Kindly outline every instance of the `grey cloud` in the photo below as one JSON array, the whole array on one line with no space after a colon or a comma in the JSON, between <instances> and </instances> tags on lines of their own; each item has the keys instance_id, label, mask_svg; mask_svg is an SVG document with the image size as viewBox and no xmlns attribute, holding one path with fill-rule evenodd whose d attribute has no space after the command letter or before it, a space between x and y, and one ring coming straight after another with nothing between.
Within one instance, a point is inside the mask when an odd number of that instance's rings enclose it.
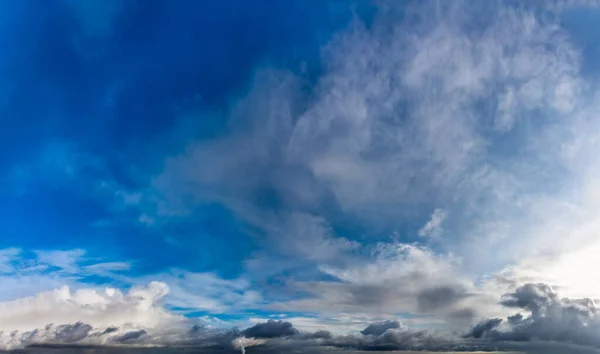
<instances>
[{"instance_id":1,"label":"grey cloud","mask_svg":"<svg viewBox=\"0 0 600 354\"><path fill-rule=\"evenodd\" d=\"M315 332L312 335L313 338L322 339L330 339L332 336L331 332L330 332L326 330L319 330Z\"/></svg>"},{"instance_id":2,"label":"grey cloud","mask_svg":"<svg viewBox=\"0 0 600 354\"><path fill-rule=\"evenodd\" d=\"M371 260L355 259L353 263L337 267L321 267L321 271L336 279L331 281L318 281L294 282L288 285L296 291L311 294L305 298L270 305L273 309L290 311L367 313L382 316L400 312L443 316L471 323L467 311L475 315L477 307L488 299L487 295L479 293L467 278L461 277L452 259L437 255L424 248L414 246L391 244L379 244L371 251Z\"/></svg>"},{"instance_id":3,"label":"grey cloud","mask_svg":"<svg viewBox=\"0 0 600 354\"><path fill-rule=\"evenodd\" d=\"M581 353L593 353L599 342L595 334L598 329L597 324L586 332L582 323L587 323L583 315L591 316L590 303L585 301L562 299L558 305L551 300L535 310L546 313L543 317L537 312L528 317L515 315L507 322L497 319L485 320L475 326L465 335L429 330L409 329L396 321L376 322L366 327L361 334L334 335L327 331L303 332L297 331L289 321L268 321L242 331L213 329L201 326L164 328L157 330L143 329L121 330L93 329L88 325L81 323L57 326L48 325L43 329L23 333L13 332L7 338L27 347L36 346L51 346L62 347L71 345L94 347L109 343L131 346L165 345L176 347L182 346L210 350L232 350L232 343L261 344L260 350L301 351L320 346L360 350L379 350L448 351L462 352L477 351L518 351L528 353L558 353L562 352ZM522 297L528 291L521 289L507 296ZM573 313L572 306L582 306ZM576 330L569 330L568 326L574 326ZM550 319L546 318L546 314L551 314ZM0 338L7 339L0 333Z\"/></svg>"},{"instance_id":4,"label":"grey cloud","mask_svg":"<svg viewBox=\"0 0 600 354\"><path fill-rule=\"evenodd\" d=\"M102 335L112 333L117 331L120 329L117 327L109 327L107 328L101 333Z\"/></svg>"},{"instance_id":5,"label":"grey cloud","mask_svg":"<svg viewBox=\"0 0 600 354\"><path fill-rule=\"evenodd\" d=\"M519 309L528 312L528 314L519 313L508 317L506 322L500 323L500 319L486 320L476 325L468 335L475 338L484 338L497 341L523 341L528 342L536 340L569 343L582 346L589 346L600 350L600 339L597 334L600 330L600 319L597 315L598 309L593 299L576 299L562 298L547 284L538 283L534 284L526 284L518 288L514 292L507 294L503 297L502 304L507 307Z\"/></svg>"},{"instance_id":6,"label":"grey cloud","mask_svg":"<svg viewBox=\"0 0 600 354\"><path fill-rule=\"evenodd\" d=\"M291 322L276 320L268 320L267 322L259 323L241 332L245 337L261 338L273 338L296 335L300 332L292 326Z\"/></svg>"},{"instance_id":7,"label":"grey cloud","mask_svg":"<svg viewBox=\"0 0 600 354\"><path fill-rule=\"evenodd\" d=\"M138 340L143 336L147 335L147 331L142 329L142 330L131 331L119 336L115 337L111 339L113 342L124 343L132 342Z\"/></svg>"},{"instance_id":8,"label":"grey cloud","mask_svg":"<svg viewBox=\"0 0 600 354\"><path fill-rule=\"evenodd\" d=\"M448 314L448 318L450 319L459 320L469 320L476 316L476 310L472 308L462 308L452 311Z\"/></svg>"},{"instance_id":9,"label":"grey cloud","mask_svg":"<svg viewBox=\"0 0 600 354\"><path fill-rule=\"evenodd\" d=\"M515 292L505 295L501 303L501 304L505 306L525 309L530 311L533 313L537 313L551 302L554 302L558 300L558 296L549 285L541 283L535 284L529 283L517 288Z\"/></svg>"},{"instance_id":10,"label":"grey cloud","mask_svg":"<svg viewBox=\"0 0 600 354\"><path fill-rule=\"evenodd\" d=\"M350 348L373 351L374 350L404 350L427 351L467 351L482 350L490 348L484 343L470 343L452 335L446 335L426 330L396 329L389 329L379 336L372 335L368 336L348 335L335 337L328 341L324 341L323 344L337 347Z\"/></svg>"},{"instance_id":11,"label":"grey cloud","mask_svg":"<svg viewBox=\"0 0 600 354\"><path fill-rule=\"evenodd\" d=\"M374 335L378 336L381 335L389 329L393 329L400 328L400 323L396 320L389 320L387 321L374 323L369 325L363 330L360 332L364 335Z\"/></svg>"},{"instance_id":12,"label":"grey cloud","mask_svg":"<svg viewBox=\"0 0 600 354\"><path fill-rule=\"evenodd\" d=\"M54 336L53 340L66 343L75 342L79 341L87 337L93 327L88 324L85 324L81 322L77 323L72 325L61 325L57 327Z\"/></svg>"},{"instance_id":13,"label":"grey cloud","mask_svg":"<svg viewBox=\"0 0 600 354\"><path fill-rule=\"evenodd\" d=\"M466 334L465 337L480 338L494 329L500 325L503 319L495 319L489 319L482 321L474 326L469 333Z\"/></svg>"},{"instance_id":14,"label":"grey cloud","mask_svg":"<svg viewBox=\"0 0 600 354\"><path fill-rule=\"evenodd\" d=\"M89 346L101 346L109 343L132 346L147 345L165 345L205 347L212 346L229 347L232 339L242 336L239 331L232 329L216 329L204 327L191 327L181 326L158 328L137 328L118 328L113 326L106 328L94 328L88 324L79 322L74 324L66 324L58 326L48 325L43 328L30 331L14 331L8 334L0 332L0 349L17 349L34 345L66 345Z\"/></svg>"},{"instance_id":15,"label":"grey cloud","mask_svg":"<svg viewBox=\"0 0 600 354\"><path fill-rule=\"evenodd\" d=\"M447 307L468 296L466 290L458 285L453 285L451 286L438 286L421 290L417 295L417 300L420 311L425 312L429 312L438 310Z\"/></svg>"}]
</instances>

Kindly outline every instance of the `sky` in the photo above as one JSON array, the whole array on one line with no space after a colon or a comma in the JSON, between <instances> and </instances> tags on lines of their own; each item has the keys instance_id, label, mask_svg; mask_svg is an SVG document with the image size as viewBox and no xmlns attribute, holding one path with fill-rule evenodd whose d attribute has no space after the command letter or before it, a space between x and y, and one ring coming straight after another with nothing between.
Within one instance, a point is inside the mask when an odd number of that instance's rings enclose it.
<instances>
[{"instance_id":1,"label":"sky","mask_svg":"<svg viewBox=\"0 0 600 354\"><path fill-rule=\"evenodd\" d=\"M589 0L482 1L324 0L205 1L117 0L0 0L0 294L0 350L65 346L124 347L140 352L156 346L239 352L354 350L494 351L528 353L600 353L600 263L600 155L600 2Z\"/></svg>"}]
</instances>

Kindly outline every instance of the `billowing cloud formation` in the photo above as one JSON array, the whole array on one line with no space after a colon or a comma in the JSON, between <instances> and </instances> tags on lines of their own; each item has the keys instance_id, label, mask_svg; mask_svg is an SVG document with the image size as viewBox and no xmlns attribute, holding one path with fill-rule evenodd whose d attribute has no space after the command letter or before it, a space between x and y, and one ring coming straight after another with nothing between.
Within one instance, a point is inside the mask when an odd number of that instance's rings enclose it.
<instances>
[{"instance_id":1,"label":"billowing cloud formation","mask_svg":"<svg viewBox=\"0 0 600 354\"><path fill-rule=\"evenodd\" d=\"M501 341L531 341L535 339L545 341L555 341L595 347L600 349L600 341L597 334L600 330L600 319L597 315L598 309L594 301L588 298L580 299L561 298L551 287L545 284L538 283L524 285L503 297L502 304L507 307L525 311L526 315L519 313L509 317L504 322L500 319L486 320L475 326L469 335L475 338L484 338Z\"/></svg>"},{"instance_id":2,"label":"billowing cloud formation","mask_svg":"<svg viewBox=\"0 0 600 354\"><path fill-rule=\"evenodd\" d=\"M120 326L129 323L145 327L154 327L160 324L175 320L180 317L165 310L162 306L161 301L168 292L168 288L164 283L152 282L146 287L133 288L126 293L114 288L96 289L82 289L72 290L68 287L63 287L55 290L43 292L33 296L10 301L0 302L0 331L20 331L33 330L44 326L57 320L67 323L83 322L98 327Z\"/></svg>"}]
</instances>

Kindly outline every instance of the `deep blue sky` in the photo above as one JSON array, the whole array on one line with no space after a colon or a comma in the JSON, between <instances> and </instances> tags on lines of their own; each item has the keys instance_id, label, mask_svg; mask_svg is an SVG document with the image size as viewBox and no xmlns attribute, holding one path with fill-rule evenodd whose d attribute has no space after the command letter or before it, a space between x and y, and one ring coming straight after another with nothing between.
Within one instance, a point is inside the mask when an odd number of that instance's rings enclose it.
<instances>
[{"instance_id":1,"label":"deep blue sky","mask_svg":"<svg viewBox=\"0 0 600 354\"><path fill-rule=\"evenodd\" d=\"M32 1L2 2L3 29L0 36L3 53L0 60L3 75L1 113L2 117L0 167L5 180L0 200L0 215L3 232L0 247L43 248L90 248L122 258L145 259L143 266L158 268L176 265L189 266L195 270L218 269L224 272L235 271L243 254L251 247L230 212L216 203L202 207L193 219L155 232L126 225L101 228L94 226L102 220L128 216L110 210L111 197L99 192L98 184L109 180L121 190L133 192L145 188L149 178L161 171L165 156L183 151L188 140L213 137L227 130L227 111L235 100L247 92L253 75L259 68L272 67L304 73L309 82L321 69L320 48L356 16L370 17L369 4L328 1L266 1L259 4L236 1L211 2L199 1ZM187 242L184 251L175 253L152 251L174 247L166 236ZM198 249L206 247L214 251L198 255ZM217 256L225 247L229 249L226 256ZM70 163L76 172L65 171Z\"/></svg>"}]
</instances>

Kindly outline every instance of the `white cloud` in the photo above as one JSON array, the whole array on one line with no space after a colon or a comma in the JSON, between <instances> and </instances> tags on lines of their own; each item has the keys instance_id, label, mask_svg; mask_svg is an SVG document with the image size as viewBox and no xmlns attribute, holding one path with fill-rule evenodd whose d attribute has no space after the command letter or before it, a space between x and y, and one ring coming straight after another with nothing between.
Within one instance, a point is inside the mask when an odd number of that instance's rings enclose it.
<instances>
[{"instance_id":1,"label":"white cloud","mask_svg":"<svg viewBox=\"0 0 600 354\"><path fill-rule=\"evenodd\" d=\"M37 262L44 264L48 266L57 267L62 271L71 273L79 271L79 266L77 263L82 261L85 251L81 249L74 249L72 250L55 250L45 251L47 250L34 251L37 257Z\"/></svg>"},{"instance_id":2,"label":"white cloud","mask_svg":"<svg viewBox=\"0 0 600 354\"><path fill-rule=\"evenodd\" d=\"M67 288L73 289L74 295L81 289L86 289L90 287L87 277L102 276L105 282L128 286L139 287L149 283L156 282L170 288L169 294L164 294L164 304L182 308L182 311L207 311L213 313L221 313L259 306L262 301L261 293L251 289L248 281L242 278L230 280L223 279L211 272L193 272L177 269L141 276L134 276L130 262L106 262L90 256L83 249L63 250L38 250L32 253L36 256L30 259L24 251L16 249L0 250L0 281L4 285L0 290L0 301L26 298L44 292L71 292ZM55 312L56 318L53 322L68 323L66 319L59 316L60 312Z\"/></svg>"},{"instance_id":3,"label":"white cloud","mask_svg":"<svg viewBox=\"0 0 600 354\"><path fill-rule=\"evenodd\" d=\"M169 305L196 311L201 310L207 311L211 313L223 313L243 309L250 309L257 306L262 301L260 293L250 289L247 281L243 279L226 280L219 277L215 274L210 272L198 273L175 269L173 269L168 272L159 274L154 274L147 277L147 279L156 280L163 282L169 286L171 292L167 299Z\"/></svg>"},{"instance_id":4,"label":"white cloud","mask_svg":"<svg viewBox=\"0 0 600 354\"><path fill-rule=\"evenodd\" d=\"M12 248L0 250L0 280L4 286L0 290L0 300L8 300L33 295L41 291L46 291L58 288L64 285L69 286L77 286L86 276L103 276L115 279L122 278L116 273L129 269L130 265L126 262L98 262L87 256L85 250L80 249L62 250L38 250L28 253L19 249Z\"/></svg>"},{"instance_id":5,"label":"white cloud","mask_svg":"<svg viewBox=\"0 0 600 354\"><path fill-rule=\"evenodd\" d=\"M368 317L392 315L402 313L440 316L431 320L432 324L446 316L452 317L456 316L457 311L465 308L473 309L466 321L478 315L474 305L484 303L486 299L473 284L473 280L458 274L458 260L435 254L425 248L400 244L380 244L372 252L373 259L355 259L341 267L327 266L320 267L322 272L335 279L331 281L303 281L291 282L290 286L293 290L311 294L306 298L281 302L269 306L278 310L308 312L315 312L327 316L344 313Z\"/></svg>"},{"instance_id":6,"label":"white cloud","mask_svg":"<svg viewBox=\"0 0 600 354\"><path fill-rule=\"evenodd\" d=\"M400 20L391 3L383 4L370 27L356 22L323 48L323 73L307 98L298 88L303 78L272 69L257 73L251 91L229 112L231 134L212 140L191 143L185 152L167 159L164 171L153 180L153 195L161 202L160 207L176 213L156 213L157 218L188 213L199 203L213 200L224 204L245 221L259 228L266 237L256 239L276 251L260 253L247 262L249 272L263 270L270 275L300 265L315 267L337 282L286 280L313 296L280 305L307 311L405 311L423 314L439 306L441 316L467 315L468 310L491 313L499 292L482 296L486 289L475 285L475 279L531 256L527 253L561 252L589 242L595 228L597 184L597 144L593 87L580 73L581 53L555 19L545 16L537 5L513 7L501 2L486 6L455 2L438 4L412 3L406 10L421 19L417 22ZM400 223L423 220L425 209L430 219L417 233L424 238L443 234L435 253L422 247L401 245L393 256L377 252L367 261L355 255L365 249L332 230L327 219L332 208L366 227L360 241L368 245L371 229L394 228ZM286 212L264 211L265 198ZM448 304L436 304L437 290L451 298Z\"/></svg>"},{"instance_id":7,"label":"white cloud","mask_svg":"<svg viewBox=\"0 0 600 354\"><path fill-rule=\"evenodd\" d=\"M449 214L444 210L439 208L434 210L429 221L419 230L418 235L422 237L435 237L439 235L442 231L441 225Z\"/></svg>"},{"instance_id":8,"label":"white cloud","mask_svg":"<svg viewBox=\"0 0 600 354\"><path fill-rule=\"evenodd\" d=\"M232 346L233 344L234 349L240 350L242 354L245 354L245 348L247 347L265 344L267 340L261 339L250 338L242 337L238 337L232 341Z\"/></svg>"},{"instance_id":9,"label":"white cloud","mask_svg":"<svg viewBox=\"0 0 600 354\"><path fill-rule=\"evenodd\" d=\"M161 303L168 291L168 287L164 283L154 282L143 288L134 288L125 293L113 288L84 288L73 290L66 286L55 290L42 292L32 296L9 301L0 302L0 330L7 331L17 330L21 331L42 328L48 324L53 323L60 324L73 323L81 321L96 327L121 326L128 323L145 327L154 327L163 322L173 320L178 317L167 312L162 308Z\"/></svg>"},{"instance_id":10,"label":"white cloud","mask_svg":"<svg viewBox=\"0 0 600 354\"><path fill-rule=\"evenodd\" d=\"M18 259L18 255L20 254L20 250L16 248L8 248L6 249L0 249L0 274L3 273L8 272L13 269L14 265L11 263Z\"/></svg>"},{"instance_id":11,"label":"white cloud","mask_svg":"<svg viewBox=\"0 0 600 354\"><path fill-rule=\"evenodd\" d=\"M505 6L499 3L486 9L455 2L441 5L445 11L434 11L428 3L412 4L409 10L424 16L419 25L402 21L383 5L370 28L356 22L323 49L324 73L306 98L298 88L302 79L284 71L268 70L257 73L252 90L230 111L231 134L217 139L192 143L184 153L167 159L164 172L153 181L160 202L175 210L192 210L196 204L209 200L224 203L244 220L269 231L270 223L282 221L262 215L260 196L271 196L286 210L325 218L331 204L366 227L392 228L401 220L422 219L417 211L430 210L441 204L453 218L453 225L444 228L445 240L441 246L466 257L473 254L470 243L482 249L499 238L513 249L522 243L512 221L528 214L519 212L540 195L554 190L539 191L545 178L559 168L556 158L536 152L548 143L541 138L578 111L587 86L579 75L580 54L557 22L538 16L534 8ZM500 253L482 252L472 268L495 269L506 262ZM474 17L486 19L481 28L466 30ZM313 244L311 255L325 250Z\"/></svg>"}]
</instances>

